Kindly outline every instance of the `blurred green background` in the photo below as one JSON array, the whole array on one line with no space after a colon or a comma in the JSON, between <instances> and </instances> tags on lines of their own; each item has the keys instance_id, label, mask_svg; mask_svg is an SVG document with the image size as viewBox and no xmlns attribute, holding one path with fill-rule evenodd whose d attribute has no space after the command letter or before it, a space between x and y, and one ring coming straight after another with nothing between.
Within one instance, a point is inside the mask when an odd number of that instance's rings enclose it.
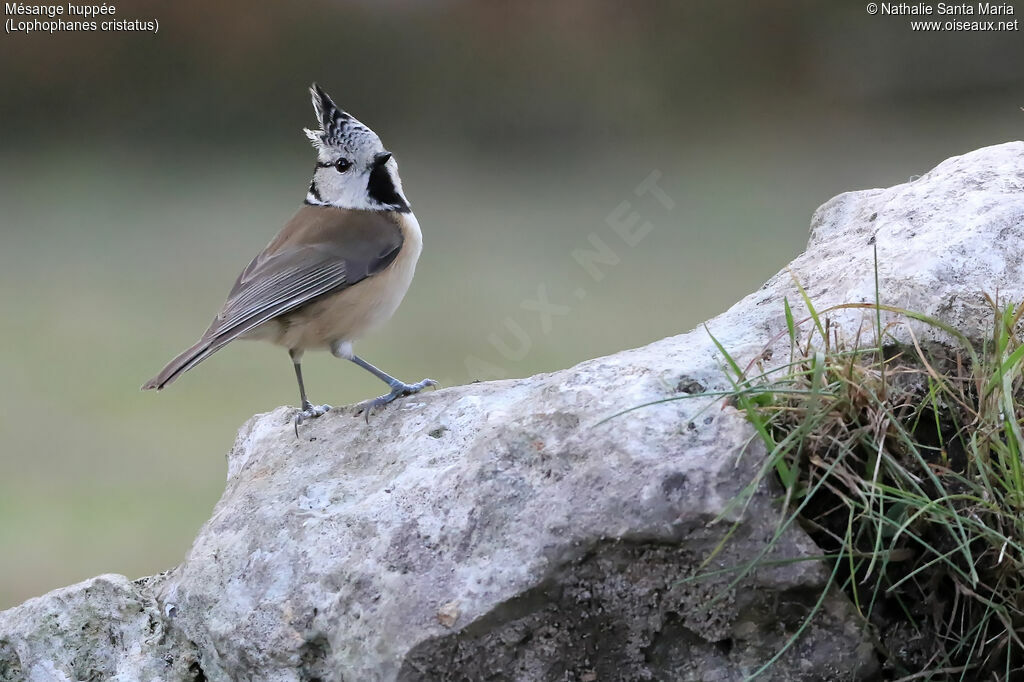
<instances>
[{"instance_id":1,"label":"blurred green background","mask_svg":"<svg viewBox=\"0 0 1024 682\"><path fill-rule=\"evenodd\" d=\"M315 156L300 130L314 122L306 87L316 79L345 107L377 131L399 160L406 189L425 232L425 249L413 287L393 322L358 348L367 359L410 381L429 375L449 386L495 375L526 376L686 331L756 288L802 250L812 210L838 192L900 183L951 155L1021 137L1024 126L1024 34L1002 33L912 33L906 17L868 16L862 2L693 2L200 2L117 2L118 18L159 18L159 33L6 35L0 38L0 344L0 608L103 571L141 576L179 563L224 487L225 453L246 418L298 400L286 352L259 344L235 343L159 395L137 388L203 331L241 267L270 240L303 199ZM365 372L321 353L306 357L307 382L313 399L339 405L378 394L383 387ZM613 248L620 261L594 282L571 257L595 235ZM605 221L622 202L654 226L640 244L627 248ZM566 310L547 330L523 302L537 297L539 287ZM676 205L670 212L632 189L654 170Z\"/></svg>"}]
</instances>

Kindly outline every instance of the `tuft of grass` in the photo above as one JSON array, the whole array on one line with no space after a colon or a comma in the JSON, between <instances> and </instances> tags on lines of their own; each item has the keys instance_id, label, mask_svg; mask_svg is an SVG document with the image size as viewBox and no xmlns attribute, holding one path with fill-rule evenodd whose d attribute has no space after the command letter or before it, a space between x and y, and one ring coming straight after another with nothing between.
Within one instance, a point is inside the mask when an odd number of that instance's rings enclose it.
<instances>
[{"instance_id":1,"label":"tuft of grass","mask_svg":"<svg viewBox=\"0 0 1024 682\"><path fill-rule=\"evenodd\" d=\"M1019 333L1024 306L1003 306L988 298L993 313L992 336L977 344L943 322L915 312L880 304L846 304L819 311L798 282L797 289L810 315L798 322L787 299L784 305L790 356L783 366L765 370L760 359L743 368L713 336L734 388L727 399L745 414L769 452L758 473L734 504L744 506L765 477L774 476L782 485L787 512L774 537L796 522L816 541L832 568L824 593L836 585L845 592L867 623L890 680L1009 679L1024 673L1024 484L1021 393L1024 344ZM847 339L828 317L838 310L860 308L875 312L871 343L861 346L862 332ZM946 333L949 343L922 343L907 323L910 319ZM775 541L736 571L732 586L764 562ZM892 331L901 325L910 342L898 342ZM782 650L750 677L755 678L783 654Z\"/></svg>"}]
</instances>

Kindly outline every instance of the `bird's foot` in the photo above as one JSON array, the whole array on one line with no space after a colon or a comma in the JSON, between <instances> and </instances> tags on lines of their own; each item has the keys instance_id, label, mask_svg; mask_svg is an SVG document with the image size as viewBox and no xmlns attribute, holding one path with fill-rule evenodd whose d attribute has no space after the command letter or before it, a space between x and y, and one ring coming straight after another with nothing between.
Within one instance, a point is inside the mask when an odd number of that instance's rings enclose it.
<instances>
[{"instance_id":1,"label":"bird's foot","mask_svg":"<svg viewBox=\"0 0 1024 682\"><path fill-rule=\"evenodd\" d=\"M298 427L307 419L313 419L323 415L333 408L329 405L322 405L318 406L312 405L309 401L305 401L300 412L295 415L294 422L295 435L298 439Z\"/></svg>"},{"instance_id":2,"label":"bird's foot","mask_svg":"<svg viewBox=\"0 0 1024 682\"><path fill-rule=\"evenodd\" d=\"M438 382L432 379L425 379L413 384L407 384L397 380L391 384L391 390L388 394L382 395L376 398L362 402L357 405L356 414L364 414L368 422L370 413L377 408L381 407L390 403L400 397L408 396L419 392L428 387L434 387L438 386Z\"/></svg>"}]
</instances>

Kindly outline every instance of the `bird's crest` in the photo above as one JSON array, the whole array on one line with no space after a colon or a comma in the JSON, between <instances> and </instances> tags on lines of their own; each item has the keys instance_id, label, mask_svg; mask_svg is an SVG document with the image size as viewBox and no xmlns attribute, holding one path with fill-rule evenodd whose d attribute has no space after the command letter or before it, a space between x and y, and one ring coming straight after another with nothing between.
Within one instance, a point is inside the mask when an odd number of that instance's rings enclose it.
<instances>
[{"instance_id":1,"label":"bird's crest","mask_svg":"<svg viewBox=\"0 0 1024 682\"><path fill-rule=\"evenodd\" d=\"M310 88L313 106L320 126L320 130L304 129L306 135L318 150L328 147L343 148L361 146L365 138L371 138L374 142L378 139L375 133L355 118L337 106L326 92L314 82Z\"/></svg>"}]
</instances>

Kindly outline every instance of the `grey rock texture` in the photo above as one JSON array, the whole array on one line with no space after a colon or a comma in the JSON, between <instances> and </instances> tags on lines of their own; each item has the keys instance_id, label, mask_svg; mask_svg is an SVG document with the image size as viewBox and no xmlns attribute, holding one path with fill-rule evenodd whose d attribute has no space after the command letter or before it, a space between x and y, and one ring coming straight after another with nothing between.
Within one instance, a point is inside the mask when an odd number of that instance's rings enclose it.
<instances>
[{"instance_id":1,"label":"grey rock texture","mask_svg":"<svg viewBox=\"0 0 1024 682\"><path fill-rule=\"evenodd\" d=\"M624 408L729 387L715 348L704 328L547 375L476 384L417 395L396 403L366 423L349 412L333 412L309 424L295 440L289 407L255 417L244 426L230 454L226 491L184 562L170 573L133 583L113 575L59 590L0 614L0 680L357 680L741 680L774 654L798 630L826 583L824 567L810 560L759 569L733 586L728 571L702 581L685 581L699 572L735 567L757 555L778 527L777 491L765 484L743 513L732 503L765 454L742 415L712 397L698 397L659 403L609 419ZM795 276L819 307L875 299L873 248L877 245L882 301L932 314L980 339L991 317L982 294L999 292L1001 300L1024 300L1024 143L1012 142L949 159L921 178L892 188L843 194L822 206L814 216L808 250L766 285L708 323L709 330L741 361L786 357L782 344L768 342L785 329L782 299L801 309ZM878 671L873 649L845 597L833 591L801 636L762 680L866 680ZM800 530L785 531L768 559L811 557L819 552ZM832 317L846 335L865 325L861 311L837 311ZM731 541L705 567L701 567L736 521Z\"/></svg>"},{"instance_id":2,"label":"grey rock texture","mask_svg":"<svg viewBox=\"0 0 1024 682\"><path fill-rule=\"evenodd\" d=\"M198 651L194 645L181 639L181 633L162 616L150 585L161 577L130 581L121 575L102 575L77 584L56 590L0 614L0 681L58 682L99 681L134 682L142 680L195 680L200 669Z\"/></svg>"},{"instance_id":3,"label":"grey rock texture","mask_svg":"<svg viewBox=\"0 0 1024 682\"><path fill-rule=\"evenodd\" d=\"M993 317L985 293L1005 304L1024 301L1024 143L1019 141L986 148L946 160L922 177L896 187L840 194L819 208L812 219L808 250L790 265L818 307L848 302L875 302L872 246L877 244L881 302L934 316L973 338L988 336ZM770 291L785 293L789 278L781 273L765 286ZM835 318L851 331L861 316L847 312ZM924 326L913 328L925 337L935 337L934 329Z\"/></svg>"},{"instance_id":4,"label":"grey rock texture","mask_svg":"<svg viewBox=\"0 0 1024 682\"><path fill-rule=\"evenodd\" d=\"M250 422L234 447L228 489L183 565L167 578L160 601L177 614L173 620L205 654L202 666L211 680L250 670L255 680L387 680L573 679L714 679L709 675L727 672L726 680L768 659L793 631L823 582L821 567L807 562L764 571L728 590L729 575L698 585L680 584L718 544L730 524L707 525L727 510L763 453L755 445L743 452L751 432L733 411L682 400L598 425L621 407L674 396L679 371L700 344L661 344L584 364L572 370L521 380L476 385L405 401L366 424L351 413L318 421L298 443L289 424L294 411L286 407ZM821 658L795 650L786 666L854 668L860 655L857 631L838 596L813 628ZM736 566L762 547L778 522L770 491L763 491L749 508L749 520L713 566ZM786 534L772 558L796 557L816 551L803 535ZM781 598L798 604L781 623L773 604ZM722 590L726 598L709 603Z\"/></svg>"}]
</instances>

